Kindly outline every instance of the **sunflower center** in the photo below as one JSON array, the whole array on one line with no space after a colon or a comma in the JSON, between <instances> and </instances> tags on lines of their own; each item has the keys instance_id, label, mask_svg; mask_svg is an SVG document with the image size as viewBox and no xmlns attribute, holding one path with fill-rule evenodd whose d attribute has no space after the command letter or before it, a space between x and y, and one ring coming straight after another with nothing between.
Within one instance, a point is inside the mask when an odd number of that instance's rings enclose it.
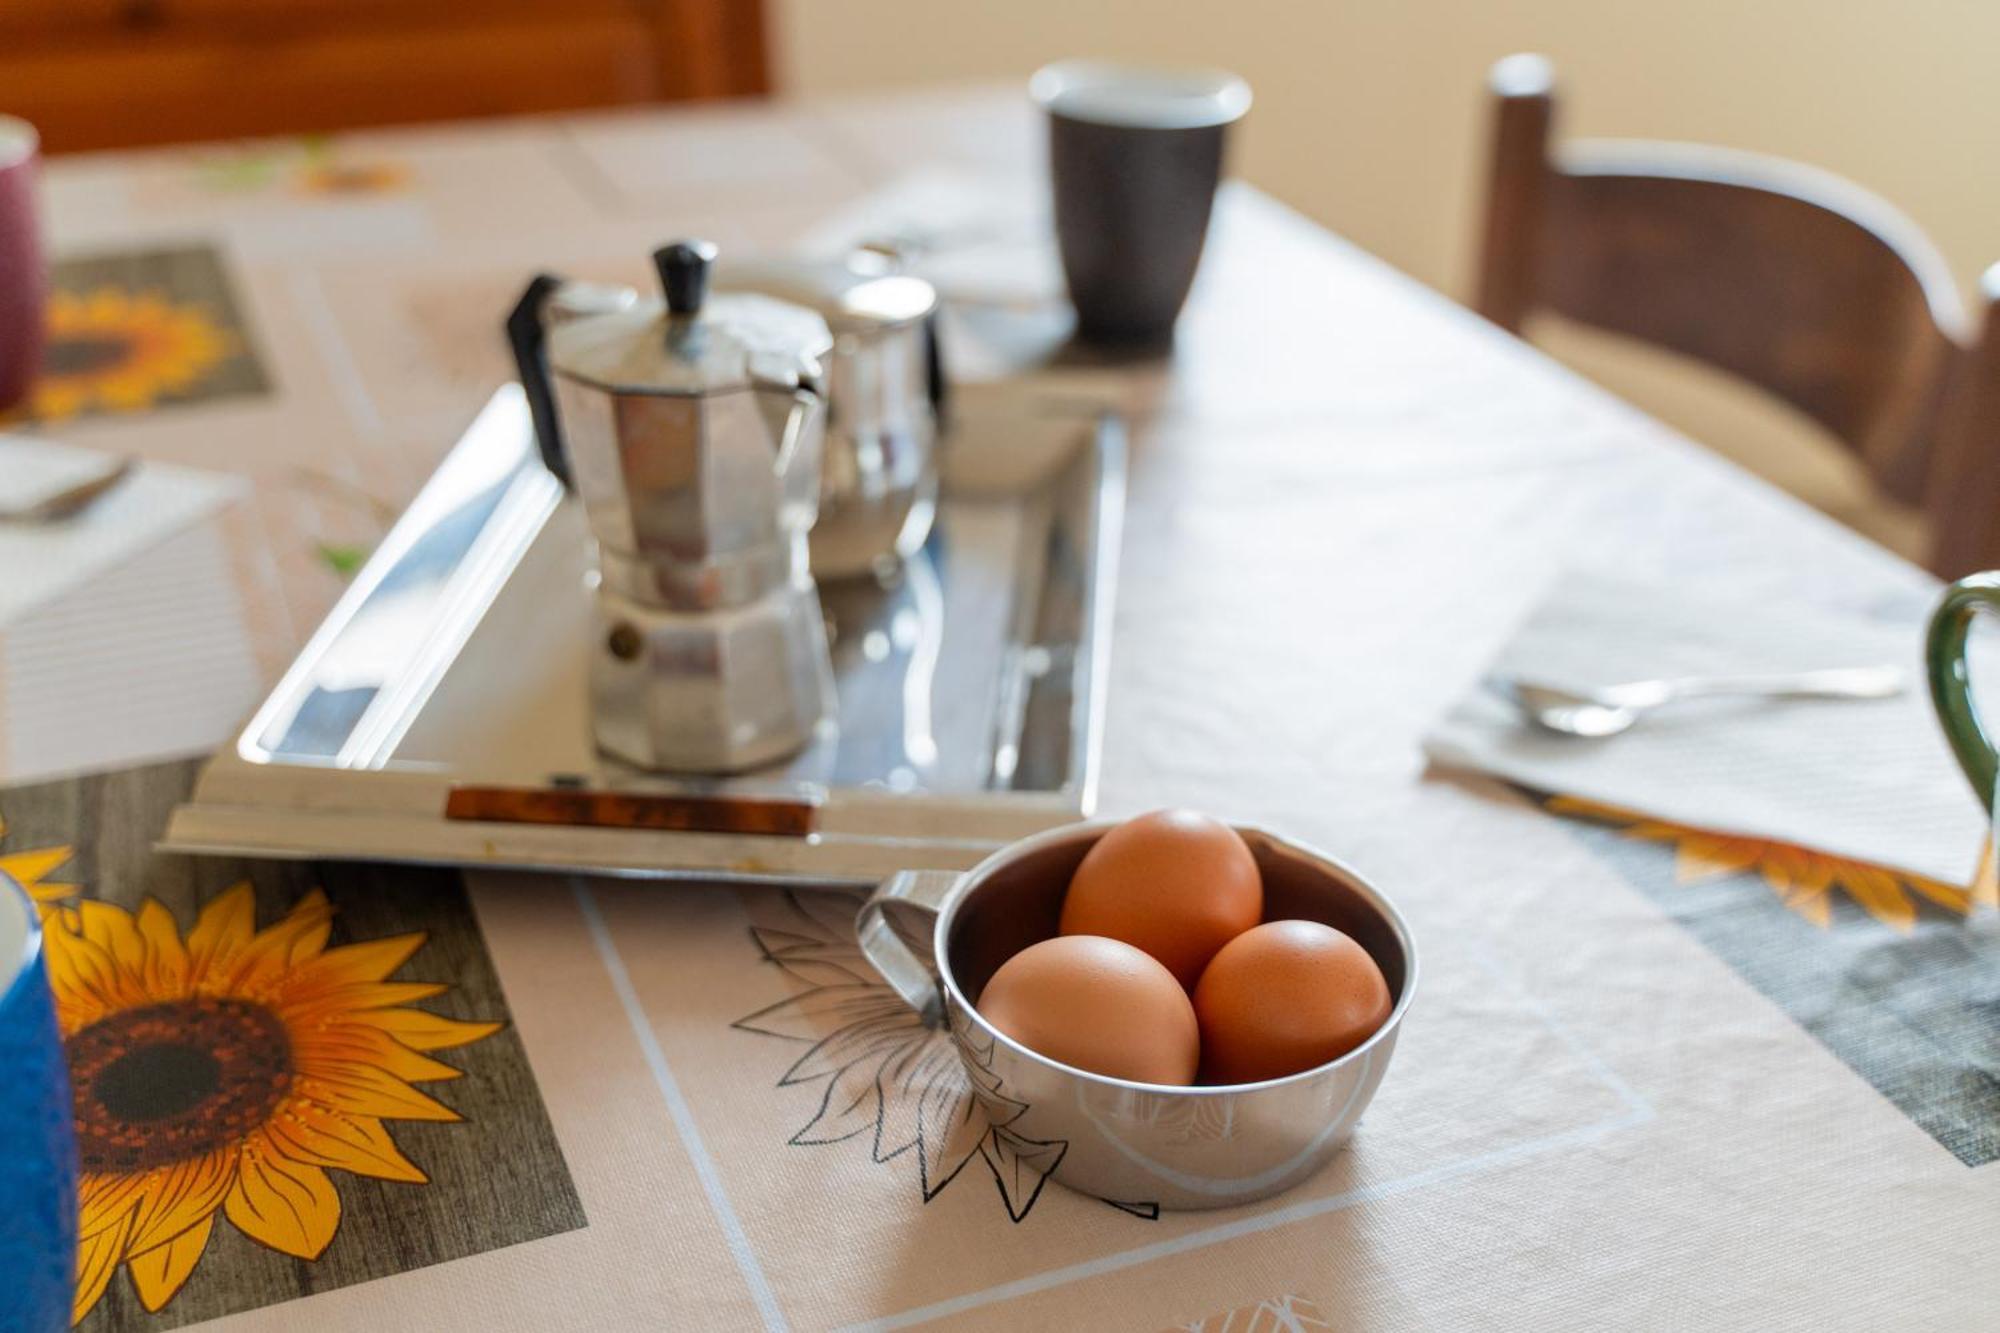
<instances>
[{"instance_id":1,"label":"sunflower center","mask_svg":"<svg viewBox=\"0 0 2000 1333\"><path fill-rule=\"evenodd\" d=\"M50 340L43 353L45 371L52 375L69 377L93 374L122 364L130 355L131 343L128 338L117 335L68 335Z\"/></svg>"},{"instance_id":2,"label":"sunflower center","mask_svg":"<svg viewBox=\"0 0 2000 1333\"><path fill-rule=\"evenodd\" d=\"M139 1047L115 1059L97 1078L91 1092L96 1100L111 1116L131 1123L167 1119L189 1112L220 1089L221 1065L209 1052L188 1045L160 1044Z\"/></svg>"},{"instance_id":3,"label":"sunflower center","mask_svg":"<svg viewBox=\"0 0 2000 1333\"><path fill-rule=\"evenodd\" d=\"M193 1158L236 1143L267 1121L292 1085L291 1045L282 1021L265 1006L237 998L202 996L119 1011L74 1034L66 1043L80 1163L85 1172L136 1172Z\"/></svg>"}]
</instances>

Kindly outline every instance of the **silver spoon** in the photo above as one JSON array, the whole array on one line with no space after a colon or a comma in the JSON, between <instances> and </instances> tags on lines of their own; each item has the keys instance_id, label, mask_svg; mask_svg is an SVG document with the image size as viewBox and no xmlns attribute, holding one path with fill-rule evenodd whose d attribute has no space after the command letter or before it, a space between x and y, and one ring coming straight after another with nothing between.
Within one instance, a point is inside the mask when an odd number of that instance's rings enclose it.
<instances>
[{"instance_id":1,"label":"silver spoon","mask_svg":"<svg viewBox=\"0 0 2000 1333\"><path fill-rule=\"evenodd\" d=\"M39 499L32 504L16 508L0 508L0 521L31 523L55 523L75 517L120 483L136 469L136 461L130 458L117 460L101 472Z\"/></svg>"},{"instance_id":2,"label":"silver spoon","mask_svg":"<svg viewBox=\"0 0 2000 1333\"><path fill-rule=\"evenodd\" d=\"M1644 680L1578 691L1518 680L1503 681L1503 686L1529 720L1548 730L1567 735L1591 738L1611 737L1628 729L1647 711L1684 699L1729 696L1792 699L1880 699L1899 695L1906 686L1906 672L1894 665L1766 675L1694 677Z\"/></svg>"}]
</instances>

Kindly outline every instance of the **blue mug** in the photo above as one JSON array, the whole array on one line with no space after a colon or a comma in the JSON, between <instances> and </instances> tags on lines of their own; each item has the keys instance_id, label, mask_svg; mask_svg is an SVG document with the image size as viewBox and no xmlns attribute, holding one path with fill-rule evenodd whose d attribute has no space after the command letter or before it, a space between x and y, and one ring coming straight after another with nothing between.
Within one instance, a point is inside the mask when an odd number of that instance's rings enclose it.
<instances>
[{"instance_id":1,"label":"blue mug","mask_svg":"<svg viewBox=\"0 0 2000 1333\"><path fill-rule=\"evenodd\" d=\"M69 1325L77 1248L77 1163L67 1068L48 984L41 927L35 907L19 884L0 872L0 1329L30 1332L65 1329Z\"/></svg>"}]
</instances>

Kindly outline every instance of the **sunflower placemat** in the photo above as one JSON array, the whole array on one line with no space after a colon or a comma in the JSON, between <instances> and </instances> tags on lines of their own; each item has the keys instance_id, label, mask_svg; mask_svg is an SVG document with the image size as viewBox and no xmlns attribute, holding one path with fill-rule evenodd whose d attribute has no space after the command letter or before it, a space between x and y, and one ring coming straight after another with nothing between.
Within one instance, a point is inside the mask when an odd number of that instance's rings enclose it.
<instances>
[{"instance_id":1,"label":"sunflower placemat","mask_svg":"<svg viewBox=\"0 0 2000 1333\"><path fill-rule=\"evenodd\" d=\"M81 1173L77 1317L86 1330L163 1329L262 1307L580 1228L586 1221L459 875L453 871L156 857L150 841L192 780L194 765L175 763L0 791L0 867L27 886L44 918L50 976L72 1082Z\"/></svg>"},{"instance_id":2,"label":"sunflower placemat","mask_svg":"<svg viewBox=\"0 0 2000 1333\"><path fill-rule=\"evenodd\" d=\"M2000 1161L2000 1081L1992 1073L2000 1048L1993 1016L2000 1013L2000 929L1993 912L2000 889L1990 842L1971 885L1958 885L1776 841L1698 830L1570 796L1537 796L1550 812L1577 820L1581 835L1633 885L1786 1013L1969 1168Z\"/></svg>"},{"instance_id":3,"label":"sunflower placemat","mask_svg":"<svg viewBox=\"0 0 2000 1333\"><path fill-rule=\"evenodd\" d=\"M278 140L262 141L236 148L197 151L189 155L186 170L169 178L177 185L234 202L246 197L271 194L308 198L348 198L395 194L409 190L415 175L409 162L384 152L357 152L336 136L308 135L294 141Z\"/></svg>"},{"instance_id":4,"label":"sunflower placemat","mask_svg":"<svg viewBox=\"0 0 2000 1333\"><path fill-rule=\"evenodd\" d=\"M1496 775L1567 819L1616 872L1780 1008L1967 1167L2000 1160L2000 1092L1993 1015L2000 1010L2000 924L1974 911L1993 890L1977 871L1986 823L1938 732L1916 670L1922 620L1773 608L1724 587L1641 583L1573 572L1563 575L1500 652L1489 679L1466 693L1424 738L1427 755L1441 767ZM1649 677L1728 676L1879 665L1908 666L1909 689L1887 699L1787 701L1719 698L1678 705L1608 738L1561 736L1531 725L1497 683L1512 678L1583 689Z\"/></svg>"},{"instance_id":5,"label":"sunflower placemat","mask_svg":"<svg viewBox=\"0 0 2000 1333\"><path fill-rule=\"evenodd\" d=\"M171 405L201 403L270 392L271 386L217 250L207 245L68 257L54 264L42 371L21 414L24 419L52 422L88 415L136 413Z\"/></svg>"}]
</instances>

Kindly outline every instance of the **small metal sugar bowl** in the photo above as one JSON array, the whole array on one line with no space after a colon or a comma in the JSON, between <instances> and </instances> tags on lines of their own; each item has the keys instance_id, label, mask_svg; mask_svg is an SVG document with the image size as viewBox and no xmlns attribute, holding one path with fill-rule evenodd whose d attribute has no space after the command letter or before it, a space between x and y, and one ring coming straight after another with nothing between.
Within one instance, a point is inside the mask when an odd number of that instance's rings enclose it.
<instances>
[{"instance_id":1,"label":"small metal sugar bowl","mask_svg":"<svg viewBox=\"0 0 2000 1333\"><path fill-rule=\"evenodd\" d=\"M897 260L881 252L861 248L836 261L773 260L724 266L717 285L763 293L815 311L827 322L833 341L826 363L827 423L818 519L810 538L812 570L821 579L846 578L879 570L922 547L934 520L938 481L936 453L946 385L935 328L938 297L930 282L898 271Z\"/></svg>"},{"instance_id":2,"label":"small metal sugar bowl","mask_svg":"<svg viewBox=\"0 0 2000 1333\"><path fill-rule=\"evenodd\" d=\"M824 412L820 359L833 345L826 323L812 311L765 296L707 294L714 246L685 240L655 252L665 302L537 277L506 324L545 462L580 498L594 544L595 647L590 672L594 737L600 750L647 770L732 773L770 763L803 748L835 704L821 604L808 566L807 537L817 509Z\"/></svg>"}]
</instances>

